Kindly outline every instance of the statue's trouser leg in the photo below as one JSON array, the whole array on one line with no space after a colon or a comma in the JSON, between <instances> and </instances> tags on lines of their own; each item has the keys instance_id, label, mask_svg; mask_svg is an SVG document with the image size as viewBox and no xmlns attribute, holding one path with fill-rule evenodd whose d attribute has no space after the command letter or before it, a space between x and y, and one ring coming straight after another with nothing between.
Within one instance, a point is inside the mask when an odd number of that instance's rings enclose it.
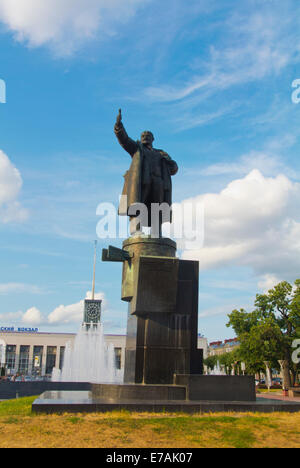
<instances>
[{"instance_id":1,"label":"statue's trouser leg","mask_svg":"<svg viewBox=\"0 0 300 468\"><path fill-rule=\"evenodd\" d=\"M137 217L130 217L130 235L133 235L139 232L141 232L141 228L140 219Z\"/></svg>"},{"instance_id":2,"label":"statue's trouser leg","mask_svg":"<svg viewBox=\"0 0 300 468\"><path fill-rule=\"evenodd\" d=\"M162 177L153 176L152 181L152 203L156 203L161 204L164 200L164 186ZM162 237L162 212L155 210L151 210L151 237L158 238Z\"/></svg>"}]
</instances>

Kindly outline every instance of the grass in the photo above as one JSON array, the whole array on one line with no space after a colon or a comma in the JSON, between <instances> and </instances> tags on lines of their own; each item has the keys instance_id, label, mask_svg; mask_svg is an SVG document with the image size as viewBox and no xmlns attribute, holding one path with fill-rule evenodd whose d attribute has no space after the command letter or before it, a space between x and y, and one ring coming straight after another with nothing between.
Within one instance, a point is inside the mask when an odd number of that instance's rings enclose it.
<instances>
[{"instance_id":1,"label":"grass","mask_svg":"<svg viewBox=\"0 0 300 468\"><path fill-rule=\"evenodd\" d=\"M279 447L300 447L300 413L275 413L271 414L251 413L223 413L190 415L170 413L131 413L127 411L104 413L88 413L76 414L68 413L56 415L35 414L31 412L31 405L35 397L0 402L0 448L55 448L97 447L102 448L186 448L207 447L230 448Z\"/></svg>"},{"instance_id":2,"label":"grass","mask_svg":"<svg viewBox=\"0 0 300 468\"><path fill-rule=\"evenodd\" d=\"M257 393L273 393L282 394L283 390L281 389L269 389L271 390L265 389L256 389Z\"/></svg>"}]
</instances>

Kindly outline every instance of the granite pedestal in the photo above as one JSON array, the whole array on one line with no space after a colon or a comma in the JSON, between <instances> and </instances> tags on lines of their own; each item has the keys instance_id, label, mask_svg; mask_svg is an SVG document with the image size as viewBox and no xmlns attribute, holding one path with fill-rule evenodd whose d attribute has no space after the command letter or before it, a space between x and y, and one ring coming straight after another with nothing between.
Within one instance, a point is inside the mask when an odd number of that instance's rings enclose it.
<instances>
[{"instance_id":1,"label":"granite pedestal","mask_svg":"<svg viewBox=\"0 0 300 468\"><path fill-rule=\"evenodd\" d=\"M196 261L181 260L175 257L176 253L176 244L170 239L154 239L147 237L133 237L124 242L123 248L130 253L132 260L123 264L122 292L122 300L129 302L128 313L124 383L160 384L172 384L174 374L202 374L203 362L202 350L197 349L198 313L198 275L199 267Z\"/></svg>"}]
</instances>

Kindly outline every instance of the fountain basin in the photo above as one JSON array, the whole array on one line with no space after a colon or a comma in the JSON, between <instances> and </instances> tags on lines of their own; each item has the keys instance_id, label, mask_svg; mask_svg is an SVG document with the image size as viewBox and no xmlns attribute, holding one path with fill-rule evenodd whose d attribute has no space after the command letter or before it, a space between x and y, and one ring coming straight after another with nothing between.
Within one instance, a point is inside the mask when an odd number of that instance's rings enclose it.
<instances>
[{"instance_id":1,"label":"fountain basin","mask_svg":"<svg viewBox=\"0 0 300 468\"><path fill-rule=\"evenodd\" d=\"M221 408L249 408L251 404L256 405L255 385L254 376L223 376L201 375L174 375L174 385L112 384L91 384L89 392L45 392L31 405L34 412L89 411L99 411L99 412L125 409L131 411L173 411L196 412L209 409L221 411Z\"/></svg>"},{"instance_id":2,"label":"fountain basin","mask_svg":"<svg viewBox=\"0 0 300 468\"><path fill-rule=\"evenodd\" d=\"M104 399L113 401L134 400L147 400L152 401L157 400L161 401L178 400L186 400L186 386L170 385L154 385L132 384L123 384L119 385L113 384L91 384L91 394L93 398L100 399Z\"/></svg>"},{"instance_id":3,"label":"fountain basin","mask_svg":"<svg viewBox=\"0 0 300 468\"><path fill-rule=\"evenodd\" d=\"M300 412L300 402L283 401L274 399L258 398L254 401L198 401L176 400L129 400L116 401L92 397L92 391L49 391L42 394L32 405L32 410L37 413L63 413L67 412L74 413L98 412L100 413L125 410L132 412L176 412L192 414L199 413L226 412L260 412L267 413L276 411L293 412Z\"/></svg>"}]
</instances>

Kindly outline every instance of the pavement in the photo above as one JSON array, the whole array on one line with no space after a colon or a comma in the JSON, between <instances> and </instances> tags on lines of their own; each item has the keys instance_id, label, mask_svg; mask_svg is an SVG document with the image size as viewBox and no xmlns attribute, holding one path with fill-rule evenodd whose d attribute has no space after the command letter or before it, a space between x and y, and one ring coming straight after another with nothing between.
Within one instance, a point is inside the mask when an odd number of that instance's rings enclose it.
<instances>
[{"instance_id":1,"label":"pavement","mask_svg":"<svg viewBox=\"0 0 300 468\"><path fill-rule=\"evenodd\" d=\"M257 397L261 398L277 400L291 402L300 402L300 397L292 397L286 396L282 393L275 393L271 392L269 393L261 393L257 394Z\"/></svg>"}]
</instances>

